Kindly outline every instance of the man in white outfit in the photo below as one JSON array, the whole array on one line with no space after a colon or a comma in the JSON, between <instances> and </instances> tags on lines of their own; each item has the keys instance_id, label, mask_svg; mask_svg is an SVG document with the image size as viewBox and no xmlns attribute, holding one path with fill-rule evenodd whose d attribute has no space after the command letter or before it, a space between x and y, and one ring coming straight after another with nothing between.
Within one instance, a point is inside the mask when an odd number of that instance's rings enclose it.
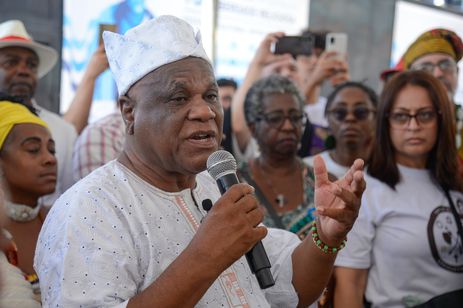
<instances>
[{"instance_id":1,"label":"man in white outfit","mask_svg":"<svg viewBox=\"0 0 463 308\"><path fill-rule=\"evenodd\" d=\"M44 307L286 307L307 306L316 300L328 280L337 251L343 247L346 234L353 224L357 215L364 186L361 161L357 161L342 182L330 183L322 160L315 163L316 203L320 216L312 236L301 242L295 235L284 230L268 229L261 224L263 213L253 195L253 187L243 183L234 185L221 197L213 178L204 172L207 158L218 149L222 136L223 110L218 98L218 89L211 64L202 46L200 34L184 21L172 16L160 16L121 34L104 32L105 48L119 91L119 104L126 128L124 148L118 158L97 169L69 189L55 204L48 215L39 237L34 265L39 277ZM262 290L243 256L261 239L267 252L275 282L273 287ZM208 198L214 205L207 213L201 205Z\"/></svg>"}]
</instances>

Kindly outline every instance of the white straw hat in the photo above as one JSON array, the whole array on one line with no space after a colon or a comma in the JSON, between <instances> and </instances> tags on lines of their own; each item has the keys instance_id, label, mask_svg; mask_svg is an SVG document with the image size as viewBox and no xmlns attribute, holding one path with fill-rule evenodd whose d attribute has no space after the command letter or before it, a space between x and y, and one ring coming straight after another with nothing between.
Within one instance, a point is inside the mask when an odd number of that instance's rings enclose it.
<instances>
[{"instance_id":1,"label":"white straw hat","mask_svg":"<svg viewBox=\"0 0 463 308\"><path fill-rule=\"evenodd\" d=\"M35 42L27 32L23 23L18 20L10 20L0 24L0 48L11 47L22 47L33 50L37 55L39 59L38 73L38 78L40 78L47 74L53 67L58 59L58 55L55 49L39 43Z\"/></svg>"}]
</instances>

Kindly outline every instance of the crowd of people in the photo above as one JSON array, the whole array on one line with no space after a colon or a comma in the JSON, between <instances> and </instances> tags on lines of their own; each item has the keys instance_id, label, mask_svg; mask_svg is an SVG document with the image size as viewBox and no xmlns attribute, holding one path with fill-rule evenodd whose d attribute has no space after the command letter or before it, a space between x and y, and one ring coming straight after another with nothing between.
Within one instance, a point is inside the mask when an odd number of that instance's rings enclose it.
<instances>
[{"instance_id":1,"label":"crowd of people","mask_svg":"<svg viewBox=\"0 0 463 308\"><path fill-rule=\"evenodd\" d=\"M284 36L283 32L269 33L260 44L240 85L229 79L216 80L213 65L202 47L201 36L188 23L174 16L159 16L120 34L106 31L103 42L93 55L68 111L62 117L45 109L33 98L38 82L58 60L56 51L33 40L20 20L0 23L0 231L0 307L359 307L459 307L463 301L463 161L458 106L454 100L458 78L458 63L463 55L463 41L448 29L434 29L421 34L403 55L400 64L382 74L386 83L380 93L350 78L348 60L318 46L311 55L274 54L270 46ZM117 111L91 124L88 120L96 80L109 66L118 89ZM236 157L238 182L221 195L214 179L205 171L208 157L222 147ZM262 289L245 254L262 240L275 284ZM329 83L332 89L326 98L321 95L322 84ZM300 35L324 36L326 32L307 30Z\"/></svg>"}]
</instances>

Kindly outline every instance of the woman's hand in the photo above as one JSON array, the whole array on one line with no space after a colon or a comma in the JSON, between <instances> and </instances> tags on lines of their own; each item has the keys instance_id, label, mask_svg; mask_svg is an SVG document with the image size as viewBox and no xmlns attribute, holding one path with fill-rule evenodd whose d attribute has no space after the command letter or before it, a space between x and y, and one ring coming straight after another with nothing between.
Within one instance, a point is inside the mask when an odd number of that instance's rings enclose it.
<instances>
[{"instance_id":1,"label":"woman's hand","mask_svg":"<svg viewBox=\"0 0 463 308\"><path fill-rule=\"evenodd\" d=\"M270 64L279 61L277 60L285 59L292 56L288 54L282 55L274 54L271 50L271 45L277 42L279 38L283 37L285 34L282 32L276 32L267 34L257 49L252 61L251 65L257 66L261 69Z\"/></svg>"},{"instance_id":2,"label":"woman's hand","mask_svg":"<svg viewBox=\"0 0 463 308\"><path fill-rule=\"evenodd\" d=\"M98 47L92 55L87 66L86 72L87 78L94 80L109 67L109 63L105 52L104 45L102 44L98 46Z\"/></svg>"}]
</instances>

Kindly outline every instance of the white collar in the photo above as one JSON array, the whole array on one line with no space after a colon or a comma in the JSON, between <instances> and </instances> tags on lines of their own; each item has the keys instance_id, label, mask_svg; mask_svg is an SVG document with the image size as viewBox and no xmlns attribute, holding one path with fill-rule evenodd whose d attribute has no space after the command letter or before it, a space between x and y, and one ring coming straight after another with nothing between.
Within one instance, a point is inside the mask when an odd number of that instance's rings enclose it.
<instances>
[{"instance_id":1,"label":"white collar","mask_svg":"<svg viewBox=\"0 0 463 308\"><path fill-rule=\"evenodd\" d=\"M37 101L33 98L32 97L31 102L32 106L34 107L38 115L40 116L41 110L42 112L42 107L38 105Z\"/></svg>"}]
</instances>

